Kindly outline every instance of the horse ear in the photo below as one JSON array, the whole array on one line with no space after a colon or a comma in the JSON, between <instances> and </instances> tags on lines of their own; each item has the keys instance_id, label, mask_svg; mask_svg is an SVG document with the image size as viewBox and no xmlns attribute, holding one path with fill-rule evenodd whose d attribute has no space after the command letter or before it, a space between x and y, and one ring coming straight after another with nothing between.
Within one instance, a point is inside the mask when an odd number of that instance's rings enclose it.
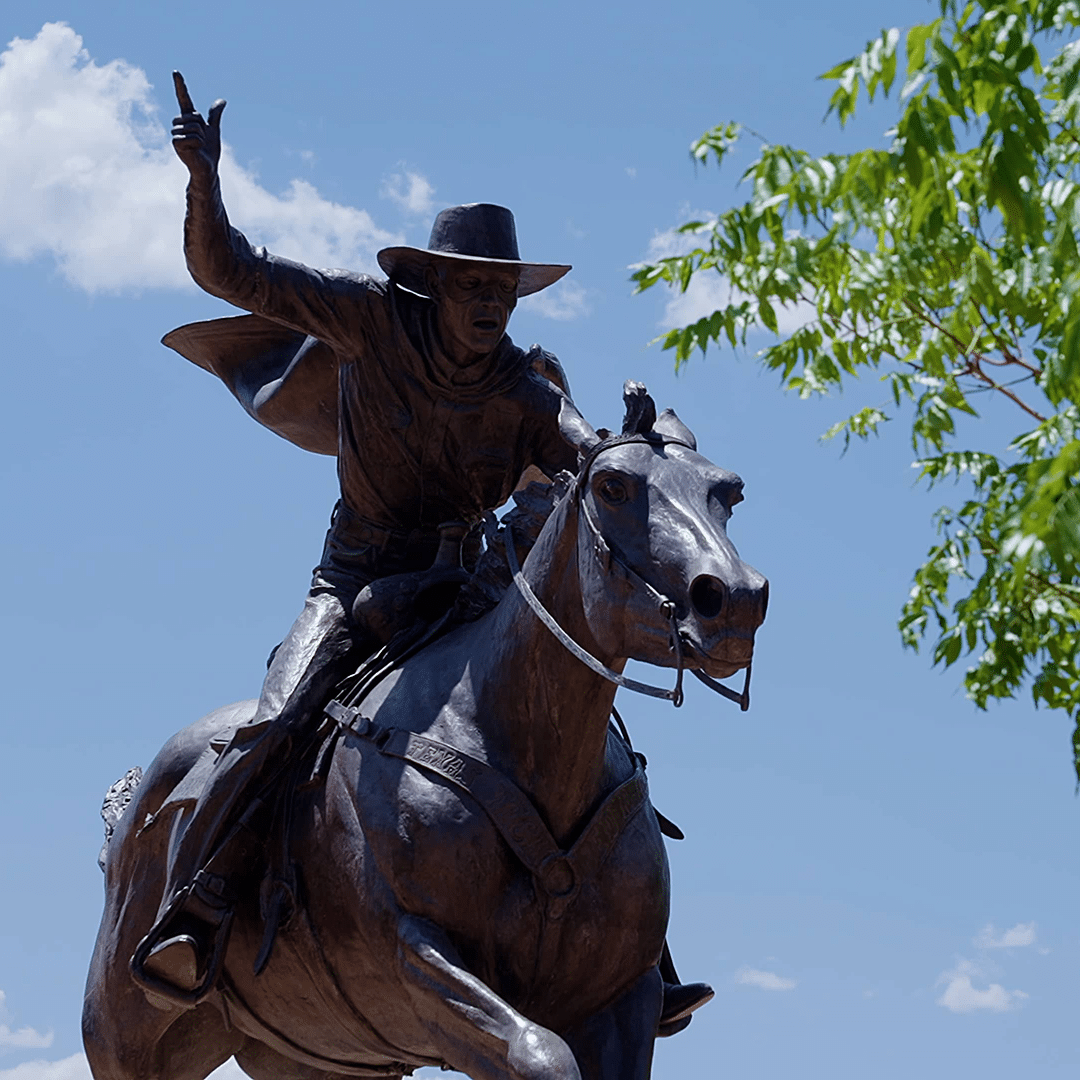
<instances>
[{"instance_id":1,"label":"horse ear","mask_svg":"<svg viewBox=\"0 0 1080 1080\"><path fill-rule=\"evenodd\" d=\"M673 409L667 408L653 424L653 430L662 435L685 443L696 451L697 447L696 438L690 430L677 416Z\"/></svg>"},{"instance_id":2,"label":"horse ear","mask_svg":"<svg viewBox=\"0 0 1080 1080\"><path fill-rule=\"evenodd\" d=\"M626 410L622 426L622 435L645 434L652 430L657 417L656 407L644 384L628 379L623 386L623 398Z\"/></svg>"},{"instance_id":3,"label":"horse ear","mask_svg":"<svg viewBox=\"0 0 1080 1080\"><path fill-rule=\"evenodd\" d=\"M560 406L558 425L562 438L582 455L587 455L602 439L577 409L568 397L564 397Z\"/></svg>"}]
</instances>

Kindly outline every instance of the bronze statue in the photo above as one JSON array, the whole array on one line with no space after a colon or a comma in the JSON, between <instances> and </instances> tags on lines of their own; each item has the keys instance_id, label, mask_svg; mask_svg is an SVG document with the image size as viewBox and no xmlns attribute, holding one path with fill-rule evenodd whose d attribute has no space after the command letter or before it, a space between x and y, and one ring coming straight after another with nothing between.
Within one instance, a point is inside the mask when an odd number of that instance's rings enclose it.
<instances>
[{"instance_id":1,"label":"bronze statue","mask_svg":"<svg viewBox=\"0 0 1080 1080\"><path fill-rule=\"evenodd\" d=\"M570 267L524 263L519 259L513 217L507 209L483 204L451 208L437 216L428 250L389 247L378 254L390 281L313 270L257 250L227 222L217 178L222 101L202 120L179 73L174 76L181 114L173 124L174 147L190 171L184 248L191 275L205 290L257 315L255 347L235 351L235 330L217 323L166 338L220 374L257 417L285 434L298 426L309 446L325 427L326 448L337 455L341 494L307 603L270 664L255 717L236 734L170 851L170 874L159 916L133 968L137 978L163 992L169 983L186 996L211 975L209 961L222 950L232 908L230 852L218 844L255 780L320 709L334 685L370 650L349 619L358 592L374 578L428 568L439 546L438 524L457 519L476 526L485 511L504 502L530 464L549 474L574 464L577 454L560 436L557 417L566 397L554 380L566 383L554 358L537 350L524 354L504 333L517 298L557 281ZM300 416L290 409L290 399L301 401Z\"/></svg>"},{"instance_id":2,"label":"bronze statue","mask_svg":"<svg viewBox=\"0 0 1080 1080\"><path fill-rule=\"evenodd\" d=\"M661 957L668 912L668 868L657 819L650 808L641 762L607 724L626 657L720 679L748 666L768 595L765 579L739 559L725 531L742 482L695 453L692 434L668 411L648 428L601 440L575 417L585 457L518 570L517 534L502 535L514 580L494 609L372 673L331 703L319 744L298 763L281 810L252 842L278 851L293 900L268 952L274 890L250 881L240 901L221 978L204 1002L192 1010L144 995L131 979L126 961L152 917L173 819L190 798L215 751L253 716L253 702L226 707L176 736L155 760L118 824L106 857L106 909L89 979L84 1024L87 1052L97 1080L198 1080L232 1054L255 1080L404 1075L420 1065L444 1065L481 1080L647 1080L662 1007Z\"/></svg>"},{"instance_id":3,"label":"bronze statue","mask_svg":"<svg viewBox=\"0 0 1080 1080\"><path fill-rule=\"evenodd\" d=\"M680 985L666 950L667 868L638 757L606 727L615 691L627 656L678 668L677 691L645 690L680 702L683 667L731 698L749 700L712 681L749 667L754 631L764 617L767 584L737 557L724 529L742 482L699 458L692 434L669 412L658 418L643 388L630 388L623 437L598 436L573 406L559 362L537 347L523 353L504 333L517 298L556 282L570 267L520 261L511 212L485 203L451 208L437 216L428 249L394 247L378 253L389 280L308 269L253 248L228 222L217 186L222 101L202 120L178 72L174 146L190 172L184 254L199 285L253 314L180 328L164 341L221 378L256 419L307 449L337 455L341 494L303 613L272 658L259 702L223 708L174 738L151 767L106 854L107 905L87 992L86 1043L96 1078L202 1076L233 1053L253 1076L400 1076L418 1064L444 1063L478 1077L648 1076L653 1038L678 1031L713 993L705 984ZM463 581L482 581L481 528L527 473L547 479L554 512L527 538L489 533L485 567L503 581L467 619L454 600ZM384 582L386 596L405 597L408 617L386 626L370 616ZM454 586L431 611L420 611L433 583ZM672 527L681 514L695 531Z\"/></svg>"}]
</instances>

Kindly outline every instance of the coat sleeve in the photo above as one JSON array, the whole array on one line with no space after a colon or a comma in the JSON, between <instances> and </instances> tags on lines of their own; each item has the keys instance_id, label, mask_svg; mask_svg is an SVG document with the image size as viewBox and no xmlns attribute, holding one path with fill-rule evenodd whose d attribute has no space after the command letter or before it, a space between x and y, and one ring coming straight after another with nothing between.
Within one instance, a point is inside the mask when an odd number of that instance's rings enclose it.
<instances>
[{"instance_id":1,"label":"coat sleeve","mask_svg":"<svg viewBox=\"0 0 1080 1080\"><path fill-rule=\"evenodd\" d=\"M374 279L342 271L316 270L253 246L228 220L217 181L207 188L193 180L188 186L184 238L184 253L191 276L205 291L250 312L320 340L347 355L356 355L364 330L368 294L380 286Z\"/></svg>"}]
</instances>

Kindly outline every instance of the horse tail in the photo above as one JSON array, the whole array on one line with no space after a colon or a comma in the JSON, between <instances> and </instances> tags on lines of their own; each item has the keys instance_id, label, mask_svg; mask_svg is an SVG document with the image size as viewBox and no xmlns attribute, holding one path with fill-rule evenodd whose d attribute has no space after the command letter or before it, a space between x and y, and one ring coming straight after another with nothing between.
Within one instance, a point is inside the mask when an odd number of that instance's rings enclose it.
<instances>
[{"instance_id":1,"label":"horse tail","mask_svg":"<svg viewBox=\"0 0 1080 1080\"><path fill-rule=\"evenodd\" d=\"M104 873L107 849L118 823L133 799L143 777L143 770L136 765L121 778L110 786L105 795L101 811L105 832L105 839L98 856L99 866Z\"/></svg>"}]
</instances>

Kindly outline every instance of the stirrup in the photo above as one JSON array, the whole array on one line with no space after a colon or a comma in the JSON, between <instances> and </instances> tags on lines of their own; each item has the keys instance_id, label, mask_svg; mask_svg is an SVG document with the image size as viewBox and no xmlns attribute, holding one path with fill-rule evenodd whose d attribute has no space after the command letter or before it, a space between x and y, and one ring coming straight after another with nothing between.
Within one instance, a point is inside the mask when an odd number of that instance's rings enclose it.
<instances>
[{"instance_id":1,"label":"stirrup","mask_svg":"<svg viewBox=\"0 0 1080 1080\"><path fill-rule=\"evenodd\" d=\"M191 886L180 892L169 906L164 915L140 942L130 960L129 967L134 980L145 990L172 1003L191 1007L203 1001L214 988L221 971L234 913L231 906L222 910L220 919L215 923L193 918L212 935L206 963L202 975L192 987L180 986L148 969L146 964L152 953L171 943L190 945L196 956L196 972L203 952L196 937L181 930L167 936L167 929L177 916L184 914L184 905L191 893Z\"/></svg>"}]
</instances>

